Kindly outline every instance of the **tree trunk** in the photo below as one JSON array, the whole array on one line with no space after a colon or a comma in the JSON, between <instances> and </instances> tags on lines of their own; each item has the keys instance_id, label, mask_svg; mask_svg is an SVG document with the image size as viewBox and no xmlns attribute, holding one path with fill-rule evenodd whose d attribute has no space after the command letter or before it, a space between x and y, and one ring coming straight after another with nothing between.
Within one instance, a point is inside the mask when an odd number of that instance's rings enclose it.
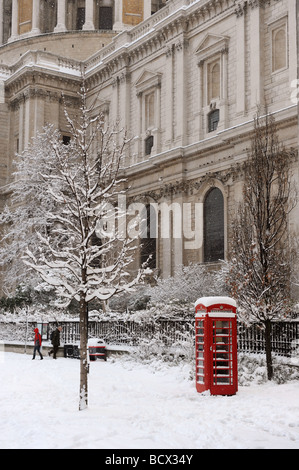
<instances>
[{"instance_id":1,"label":"tree trunk","mask_svg":"<svg viewBox=\"0 0 299 470\"><path fill-rule=\"evenodd\" d=\"M272 352L272 328L271 319L270 321L269 319L265 321L265 342L266 358L267 372L268 380L272 380L273 376Z\"/></svg>"},{"instance_id":2,"label":"tree trunk","mask_svg":"<svg viewBox=\"0 0 299 470\"><path fill-rule=\"evenodd\" d=\"M79 410L83 410L87 408L88 404L88 372L89 366L87 354L88 340L88 304L86 303L84 294L82 294L80 301L80 385L79 406Z\"/></svg>"}]
</instances>

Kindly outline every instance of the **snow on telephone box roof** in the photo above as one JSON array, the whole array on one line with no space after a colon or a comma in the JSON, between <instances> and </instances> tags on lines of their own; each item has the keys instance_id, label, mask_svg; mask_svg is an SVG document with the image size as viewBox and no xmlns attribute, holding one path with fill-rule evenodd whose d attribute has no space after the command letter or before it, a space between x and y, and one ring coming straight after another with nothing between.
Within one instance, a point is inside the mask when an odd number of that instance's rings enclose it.
<instances>
[{"instance_id":1,"label":"snow on telephone box roof","mask_svg":"<svg viewBox=\"0 0 299 470\"><path fill-rule=\"evenodd\" d=\"M228 297L216 296L212 296L210 297L204 297L200 298L195 302L195 306L196 316L203 316L203 315L227 317L234 317L236 314L236 301L232 298Z\"/></svg>"}]
</instances>

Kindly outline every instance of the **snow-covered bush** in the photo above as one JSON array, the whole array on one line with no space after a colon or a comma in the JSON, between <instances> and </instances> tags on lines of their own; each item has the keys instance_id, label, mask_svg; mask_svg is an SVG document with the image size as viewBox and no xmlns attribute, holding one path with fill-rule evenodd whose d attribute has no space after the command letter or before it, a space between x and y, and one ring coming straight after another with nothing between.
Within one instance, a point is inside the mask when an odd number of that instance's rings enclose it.
<instances>
[{"instance_id":1,"label":"snow-covered bush","mask_svg":"<svg viewBox=\"0 0 299 470\"><path fill-rule=\"evenodd\" d=\"M164 334L160 332L156 332L151 338L142 338L133 353L134 357L142 362L150 363L157 360L157 359L166 362L176 364L183 361L190 364L194 359L195 356L194 351L194 342L191 334L182 334L170 347L167 343L167 339Z\"/></svg>"},{"instance_id":2,"label":"snow-covered bush","mask_svg":"<svg viewBox=\"0 0 299 470\"><path fill-rule=\"evenodd\" d=\"M267 382L267 375L266 358L265 354L250 354L240 353L238 356L238 381L240 386L246 386L253 383L260 384ZM293 366L290 359L278 356L274 356L273 359L274 374L273 381L279 384L285 383L292 380L299 380L299 368Z\"/></svg>"},{"instance_id":3,"label":"snow-covered bush","mask_svg":"<svg viewBox=\"0 0 299 470\"><path fill-rule=\"evenodd\" d=\"M26 323L22 322L10 323L0 321L0 341L7 342L5 341L25 342L26 334Z\"/></svg>"},{"instance_id":4,"label":"snow-covered bush","mask_svg":"<svg viewBox=\"0 0 299 470\"><path fill-rule=\"evenodd\" d=\"M225 276L222 270L212 270L205 265L192 263L187 266L181 265L176 268L173 276L165 279L160 278L156 278L156 285L142 285L132 294L125 294L116 297L111 300L109 306L112 311L130 312L130 314L142 318L149 316L155 318L181 318L194 316L194 303L199 297L213 295L227 295L227 287L225 281Z\"/></svg>"},{"instance_id":5,"label":"snow-covered bush","mask_svg":"<svg viewBox=\"0 0 299 470\"><path fill-rule=\"evenodd\" d=\"M156 286L149 288L149 296L150 294L152 304L167 303L176 301L179 304L183 304L194 303L199 297L213 295L223 295L227 293L226 286L219 272L210 269L205 265L192 263L187 266L181 265L176 268L174 276L166 279L157 279L157 283Z\"/></svg>"}]
</instances>

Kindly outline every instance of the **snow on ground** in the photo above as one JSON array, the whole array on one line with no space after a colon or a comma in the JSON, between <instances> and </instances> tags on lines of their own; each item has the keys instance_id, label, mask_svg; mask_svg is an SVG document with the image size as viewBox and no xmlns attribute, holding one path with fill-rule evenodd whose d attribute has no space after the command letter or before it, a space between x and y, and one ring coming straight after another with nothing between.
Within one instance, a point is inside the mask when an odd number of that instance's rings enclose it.
<instances>
[{"instance_id":1,"label":"snow on ground","mask_svg":"<svg viewBox=\"0 0 299 470\"><path fill-rule=\"evenodd\" d=\"M91 363L89 383L89 410L78 412L79 370L79 360L60 358L56 361L47 357L41 362L38 357L34 362L28 354L2 353L0 357L0 448L23 449L53 448L74 449L88 448L117 449L172 449L237 448L248 449L299 448L299 380L284 384L267 383L260 385L240 386L237 395L230 397L211 396L207 394L198 394L190 377L191 367L182 363L176 366L158 362L146 365L123 356L108 360Z\"/></svg>"}]
</instances>

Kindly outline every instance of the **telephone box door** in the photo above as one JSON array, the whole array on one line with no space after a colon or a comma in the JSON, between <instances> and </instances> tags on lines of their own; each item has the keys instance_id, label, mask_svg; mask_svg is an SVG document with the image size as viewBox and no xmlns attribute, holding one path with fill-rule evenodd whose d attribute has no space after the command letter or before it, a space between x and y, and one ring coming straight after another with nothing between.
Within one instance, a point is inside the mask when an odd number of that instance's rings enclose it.
<instances>
[{"instance_id":1,"label":"telephone box door","mask_svg":"<svg viewBox=\"0 0 299 470\"><path fill-rule=\"evenodd\" d=\"M223 317L225 318L210 318L212 330L212 343L210 349L211 379L210 388L211 394L219 395L223 394L227 395L236 393L237 389L237 341L236 322L235 318Z\"/></svg>"}]
</instances>

